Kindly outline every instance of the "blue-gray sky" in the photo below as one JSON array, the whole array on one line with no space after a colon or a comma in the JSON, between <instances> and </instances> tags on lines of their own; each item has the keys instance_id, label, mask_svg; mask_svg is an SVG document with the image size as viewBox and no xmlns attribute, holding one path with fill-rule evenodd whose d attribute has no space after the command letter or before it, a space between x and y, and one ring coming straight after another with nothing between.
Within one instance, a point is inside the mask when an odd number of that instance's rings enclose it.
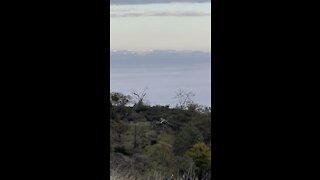
<instances>
[{"instance_id":1,"label":"blue-gray sky","mask_svg":"<svg viewBox=\"0 0 320 180\"><path fill-rule=\"evenodd\" d=\"M148 94L147 98L152 105L160 104L165 105L169 104L173 106L178 102L174 97L179 89L195 93L194 101L199 104L203 105L210 106L211 102L211 65L211 56L210 52L192 52L170 51L156 51L143 54L133 52L122 51L118 52L111 52L111 90L117 92L121 92L125 94L131 94L132 90L140 91L148 87L147 94Z\"/></svg>"}]
</instances>

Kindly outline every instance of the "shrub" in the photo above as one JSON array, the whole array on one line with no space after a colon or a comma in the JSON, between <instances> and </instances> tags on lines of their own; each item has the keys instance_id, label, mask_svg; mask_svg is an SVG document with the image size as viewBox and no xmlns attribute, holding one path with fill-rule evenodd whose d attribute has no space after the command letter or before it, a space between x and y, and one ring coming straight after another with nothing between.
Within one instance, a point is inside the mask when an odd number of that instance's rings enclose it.
<instances>
[{"instance_id":1,"label":"shrub","mask_svg":"<svg viewBox=\"0 0 320 180\"><path fill-rule=\"evenodd\" d=\"M203 143L196 143L198 144L194 144L193 147L188 150L185 154L186 156L191 158L193 161L196 167L196 171L198 175L198 176L202 176L209 170L210 170L211 153L209 147L208 147Z\"/></svg>"},{"instance_id":2,"label":"shrub","mask_svg":"<svg viewBox=\"0 0 320 180\"><path fill-rule=\"evenodd\" d=\"M195 144L201 142L203 142L203 138L200 131L195 127L189 124L189 125L186 126L182 128L174 142L173 147L174 153L177 155L182 155Z\"/></svg>"}]
</instances>

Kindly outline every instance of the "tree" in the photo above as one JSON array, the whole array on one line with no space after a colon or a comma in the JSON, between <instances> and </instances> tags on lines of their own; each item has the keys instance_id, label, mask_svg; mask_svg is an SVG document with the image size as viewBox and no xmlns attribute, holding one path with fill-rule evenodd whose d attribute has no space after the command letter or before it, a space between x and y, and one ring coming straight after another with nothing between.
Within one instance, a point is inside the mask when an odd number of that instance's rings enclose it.
<instances>
[{"instance_id":1,"label":"tree","mask_svg":"<svg viewBox=\"0 0 320 180\"><path fill-rule=\"evenodd\" d=\"M143 105L144 103L145 98L147 94L146 92L148 88L144 88L141 92L137 92L136 90L132 90L131 93L132 93L135 100L135 104L138 105Z\"/></svg>"},{"instance_id":2,"label":"tree","mask_svg":"<svg viewBox=\"0 0 320 180\"><path fill-rule=\"evenodd\" d=\"M125 106L127 106L131 101L132 103L132 97L128 95L125 95L121 93L117 92L114 92L110 93L110 108L111 114L110 112L111 119L122 119L126 117L129 113Z\"/></svg>"},{"instance_id":3,"label":"tree","mask_svg":"<svg viewBox=\"0 0 320 180\"><path fill-rule=\"evenodd\" d=\"M125 106L129 103L131 102L132 98L130 95L127 95L127 96L121 93L117 92L112 92L110 95L110 102L111 106L121 107Z\"/></svg>"},{"instance_id":4,"label":"tree","mask_svg":"<svg viewBox=\"0 0 320 180\"><path fill-rule=\"evenodd\" d=\"M113 128L116 133L118 138L118 142L121 143L122 143L122 134L124 134L127 130L128 132L129 127L128 124L118 121L119 122L116 122L114 126L113 127Z\"/></svg>"},{"instance_id":5,"label":"tree","mask_svg":"<svg viewBox=\"0 0 320 180\"><path fill-rule=\"evenodd\" d=\"M179 89L176 93L176 94L175 98L179 100L178 101L177 107L181 109L187 109L190 104L193 104L192 96L193 97L196 95L192 92L187 92L181 89Z\"/></svg>"},{"instance_id":6,"label":"tree","mask_svg":"<svg viewBox=\"0 0 320 180\"><path fill-rule=\"evenodd\" d=\"M144 89L140 92L138 92L134 90L132 90L132 92L134 100L134 107L133 109L138 113L142 111L145 111L148 107L147 103L146 102L145 98L147 94L147 92L146 94L147 88Z\"/></svg>"},{"instance_id":7,"label":"tree","mask_svg":"<svg viewBox=\"0 0 320 180\"><path fill-rule=\"evenodd\" d=\"M135 121L134 125L133 140L133 148L137 150L138 148L142 148L142 149L147 146L148 142L147 136L147 132L148 128L141 124L136 125L138 124Z\"/></svg>"}]
</instances>

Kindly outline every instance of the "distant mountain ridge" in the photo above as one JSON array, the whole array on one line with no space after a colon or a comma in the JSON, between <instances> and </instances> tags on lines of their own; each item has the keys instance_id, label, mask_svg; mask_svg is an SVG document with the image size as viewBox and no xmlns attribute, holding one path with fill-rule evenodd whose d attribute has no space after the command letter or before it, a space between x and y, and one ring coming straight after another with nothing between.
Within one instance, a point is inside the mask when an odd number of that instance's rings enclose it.
<instances>
[{"instance_id":1,"label":"distant mountain ridge","mask_svg":"<svg viewBox=\"0 0 320 180\"><path fill-rule=\"evenodd\" d=\"M143 65L148 66L160 66L162 65L181 66L184 64L196 64L198 65L204 63L211 63L211 52L191 51L167 51L157 50L155 51L146 52L142 53L140 52L124 51L111 51L110 54L111 66L123 66L124 64L127 66L139 66Z\"/></svg>"}]
</instances>

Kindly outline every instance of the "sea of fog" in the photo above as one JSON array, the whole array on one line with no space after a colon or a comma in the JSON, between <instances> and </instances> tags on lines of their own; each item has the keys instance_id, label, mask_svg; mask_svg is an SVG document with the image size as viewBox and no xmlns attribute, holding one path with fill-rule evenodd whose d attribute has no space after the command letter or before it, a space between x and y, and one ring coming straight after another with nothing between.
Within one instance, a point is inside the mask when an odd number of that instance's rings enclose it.
<instances>
[{"instance_id":1,"label":"sea of fog","mask_svg":"<svg viewBox=\"0 0 320 180\"><path fill-rule=\"evenodd\" d=\"M177 99L175 99L176 92L180 89L193 92L196 96L192 99L197 103L202 105L211 106L211 53L207 52L195 52L173 51L155 51L147 53L136 53L125 51L120 51L116 52L111 52L110 59L111 59L110 66L111 70L110 79L111 92L121 92L128 95L133 91L141 92L144 88L148 88L146 98L151 105L169 105L173 106L177 104Z\"/></svg>"}]
</instances>

